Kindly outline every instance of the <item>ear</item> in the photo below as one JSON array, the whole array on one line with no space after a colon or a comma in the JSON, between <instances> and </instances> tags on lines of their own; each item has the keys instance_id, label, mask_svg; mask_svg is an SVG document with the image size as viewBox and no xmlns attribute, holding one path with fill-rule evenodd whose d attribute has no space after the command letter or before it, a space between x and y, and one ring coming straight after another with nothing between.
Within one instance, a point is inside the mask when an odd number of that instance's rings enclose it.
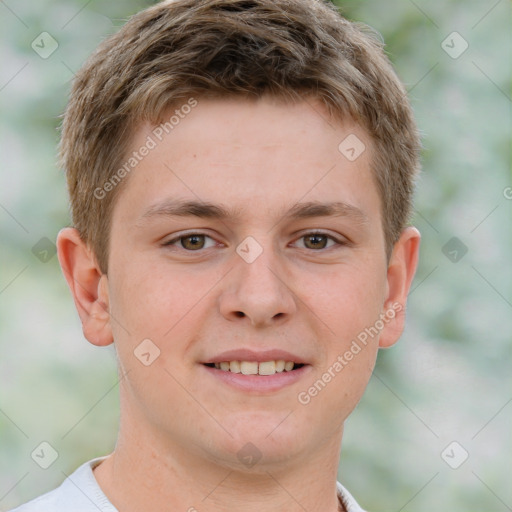
<instances>
[{"instance_id":1,"label":"ear","mask_svg":"<svg viewBox=\"0 0 512 512\"><path fill-rule=\"evenodd\" d=\"M94 253L81 238L79 232L73 228L64 228L58 233L57 244L58 258L64 275L72 294L82 325L84 335L88 341L97 346L106 346L113 342L113 337L110 323L108 285L107 275L101 272Z\"/></svg>"},{"instance_id":2,"label":"ear","mask_svg":"<svg viewBox=\"0 0 512 512\"><path fill-rule=\"evenodd\" d=\"M387 276L387 295L385 300L383 313L386 319L385 326L380 335L379 342L379 347L384 348L390 347L397 342L403 331L405 323L405 316L407 297L413 279L416 271L419 254L419 248L421 236L417 229L413 227L409 227L404 229L399 239L394 246L388 267Z\"/></svg>"}]
</instances>

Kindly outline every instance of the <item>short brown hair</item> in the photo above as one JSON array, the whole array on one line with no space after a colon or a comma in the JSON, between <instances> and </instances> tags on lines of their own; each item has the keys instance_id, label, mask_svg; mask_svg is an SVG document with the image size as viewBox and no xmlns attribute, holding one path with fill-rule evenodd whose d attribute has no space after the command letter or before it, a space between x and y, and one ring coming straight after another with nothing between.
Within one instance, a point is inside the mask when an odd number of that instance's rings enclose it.
<instances>
[{"instance_id":1,"label":"short brown hair","mask_svg":"<svg viewBox=\"0 0 512 512\"><path fill-rule=\"evenodd\" d=\"M383 50L383 44L368 28L344 19L332 4L324 0L176 0L159 3L136 14L115 34L106 39L84 64L75 78L62 126L61 161L67 175L73 224L93 250L102 271L107 272L109 234L112 209L123 182L100 200L94 192L114 175L129 147L134 130L141 121L160 122L164 111L192 97L259 97L265 94L291 101L299 101L310 95L322 102L334 118L341 119L349 116L367 130L372 140L372 169L381 198L383 226L388 256L410 216L415 176L419 169L419 137L405 90Z\"/></svg>"}]
</instances>

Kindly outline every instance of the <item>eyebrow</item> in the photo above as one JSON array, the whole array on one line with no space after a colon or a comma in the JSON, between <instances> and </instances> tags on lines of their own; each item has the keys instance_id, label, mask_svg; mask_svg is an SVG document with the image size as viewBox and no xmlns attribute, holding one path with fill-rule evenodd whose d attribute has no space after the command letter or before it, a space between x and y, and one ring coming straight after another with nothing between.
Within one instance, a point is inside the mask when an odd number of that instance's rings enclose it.
<instances>
[{"instance_id":1,"label":"eyebrow","mask_svg":"<svg viewBox=\"0 0 512 512\"><path fill-rule=\"evenodd\" d=\"M240 208L229 208L221 204L214 204L209 202L190 200L168 199L155 204L146 209L139 219L141 221L149 220L156 217L193 217L224 220L240 218L242 211ZM368 217L362 210L354 206L340 201L330 202L308 201L310 202L297 203L278 218L282 219L286 218L290 220L328 216L337 217L346 217L350 218L356 222L362 224L368 223Z\"/></svg>"}]
</instances>

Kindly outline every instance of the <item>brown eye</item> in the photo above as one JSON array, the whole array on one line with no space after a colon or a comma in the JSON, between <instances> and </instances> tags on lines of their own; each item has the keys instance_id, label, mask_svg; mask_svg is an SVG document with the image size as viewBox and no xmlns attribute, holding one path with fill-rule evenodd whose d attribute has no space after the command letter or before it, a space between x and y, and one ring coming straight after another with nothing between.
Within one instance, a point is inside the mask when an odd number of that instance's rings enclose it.
<instances>
[{"instance_id":1,"label":"brown eye","mask_svg":"<svg viewBox=\"0 0 512 512\"><path fill-rule=\"evenodd\" d=\"M181 237L180 239L182 247L189 250L195 250L202 249L205 244L205 235L200 235L195 234L184 237Z\"/></svg>"},{"instance_id":2,"label":"brown eye","mask_svg":"<svg viewBox=\"0 0 512 512\"><path fill-rule=\"evenodd\" d=\"M164 243L164 247L168 247L172 249L183 250L190 252L197 252L202 249L206 249L216 246L215 240L206 234L196 233L189 233L191 234L182 235L175 238Z\"/></svg>"},{"instance_id":3,"label":"brown eye","mask_svg":"<svg viewBox=\"0 0 512 512\"><path fill-rule=\"evenodd\" d=\"M328 249L332 248L336 246L340 247L348 244L342 239L338 239L333 236L326 233L318 232L312 232L304 235L299 238L294 244L301 243L300 248L305 249L320 251L324 249Z\"/></svg>"},{"instance_id":4,"label":"brown eye","mask_svg":"<svg viewBox=\"0 0 512 512\"><path fill-rule=\"evenodd\" d=\"M310 249L323 249L326 247L327 243L329 237L325 235L321 234L310 234L312 235L307 235L303 237L305 241L305 246Z\"/></svg>"}]
</instances>

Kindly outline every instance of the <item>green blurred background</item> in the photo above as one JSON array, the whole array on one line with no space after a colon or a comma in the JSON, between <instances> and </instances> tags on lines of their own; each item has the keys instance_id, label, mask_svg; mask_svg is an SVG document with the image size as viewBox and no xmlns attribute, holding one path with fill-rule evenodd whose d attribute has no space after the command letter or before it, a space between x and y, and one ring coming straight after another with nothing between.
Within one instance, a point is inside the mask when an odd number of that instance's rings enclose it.
<instances>
[{"instance_id":1,"label":"green blurred background","mask_svg":"<svg viewBox=\"0 0 512 512\"><path fill-rule=\"evenodd\" d=\"M512 511L512 390L511 359L512 307L512 177L510 173L512 104L511 95L511 5L509 1L435 0L430 2L361 0L338 3L347 17L369 24L382 34L388 54L408 89L423 137L423 172L416 199L415 224L422 233L421 262L409 299L407 328L398 346L381 352L366 394L346 425L339 477L364 508L373 511ZM1 56L0 77L1 177L0 200L1 249L0 278L0 510L6 510L51 489L86 460L109 453L114 448L119 414L114 348L99 349L84 340L74 306L53 251L57 231L69 222L64 176L56 164L57 125L66 102L73 73L104 37L118 29L130 15L154 2L145 1L0 1ZM31 453L43 441L50 442L60 456L46 471L33 462ZM50 56L51 39L43 49L35 46L41 33L47 31L59 46ZM466 451L469 458L455 470L461 460Z\"/></svg>"}]
</instances>

